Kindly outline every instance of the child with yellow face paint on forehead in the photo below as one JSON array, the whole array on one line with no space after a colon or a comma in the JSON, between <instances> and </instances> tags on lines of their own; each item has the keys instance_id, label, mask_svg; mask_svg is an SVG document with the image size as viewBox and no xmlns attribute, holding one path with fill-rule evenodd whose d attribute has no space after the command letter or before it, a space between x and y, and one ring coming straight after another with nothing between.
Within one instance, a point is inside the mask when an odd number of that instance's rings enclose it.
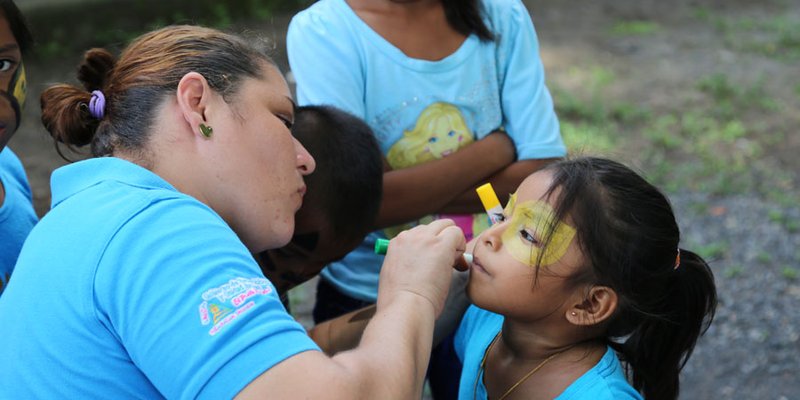
<instances>
[{"instance_id":1,"label":"child with yellow face paint on forehead","mask_svg":"<svg viewBox=\"0 0 800 400\"><path fill-rule=\"evenodd\" d=\"M586 157L555 163L525 179L507 204L501 221L475 239L467 293L472 303L455 336L456 352L463 363L459 399L676 399L679 392L679 373L701 335L712 321L716 304L715 280L706 262L696 254L679 247L679 229L666 196L630 169L612 160Z\"/></svg>"}]
</instances>

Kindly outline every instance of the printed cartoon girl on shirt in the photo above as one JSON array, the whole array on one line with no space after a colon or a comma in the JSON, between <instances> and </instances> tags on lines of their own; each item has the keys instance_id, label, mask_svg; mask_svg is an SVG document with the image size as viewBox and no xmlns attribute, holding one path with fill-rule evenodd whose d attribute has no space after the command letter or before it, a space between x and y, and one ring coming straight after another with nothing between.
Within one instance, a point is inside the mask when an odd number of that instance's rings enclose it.
<instances>
[{"instance_id":1,"label":"printed cartoon girl on shirt","mask_svg":"<svg viewBox=\"0 0 800 400\"><path fill-rule=\"evenodd\" d=\"M401 169L436 159L442 158L473 142L474 136L467 126L459 109L450 104L438 102L430 105L423 110L413 130L405 131L402 137L392 146L387 154L387 159L392 169Z\"/></svg>"},{"instance_id":2,"label":"printed cartoon girl on shirt","mask_svg":"<svg viewBox=\"0 0 800 400\"><path fill-rule=\"evenodd\" d=\"M470 131L460 110L456 107L448 103L436 102L425 108L420 115L413 129L408 131L404 131L403 135L389 150L386 157L389 164L393 169L401 169L448 156L463 147L474 142L474 134ZM472 232L477 232L488 227L488 223L483 223L485 218L475 218L471 215L447 215L446 217L454 220L467 236L471 238ZM392 238L402 231L418 224L431 222L434 218L430 215L416 222L396 226L384 229L384 233L388 238Z\"/></svg>"}]
</instances>

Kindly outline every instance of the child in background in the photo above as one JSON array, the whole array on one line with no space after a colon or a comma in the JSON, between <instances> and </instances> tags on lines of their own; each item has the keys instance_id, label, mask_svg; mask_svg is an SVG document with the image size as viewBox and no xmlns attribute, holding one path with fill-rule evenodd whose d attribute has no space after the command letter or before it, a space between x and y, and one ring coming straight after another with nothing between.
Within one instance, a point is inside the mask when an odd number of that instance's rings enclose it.
<instances>
[{"instance_id":1,"label":"child in background","mask_svg":"<svg viewBox=\"0 0 800 400\"><path fill-rule=\"evenodd\" d=\"M380 205L383 167L379 148L370 128L359 118L330 106L305 106L297 108L292 133L315 159L317 168L313 174L304 177L307 189L302 206L295 215L295 233L290 243L281 248L262 252L256 257L265 275L275 286L285 303L287 291L317 275L324 266L343 257L360 243L372 227Z\"/></svg>"},{"instance_id":2,"label":"child in background","mask_svg":"<svg viewBox=\"0 0 800 400\"><path fill-rule=\"evenodd\" d=\"M28 51L32 44L32 38L21 13L12 0L0 0L0 296L2 294L9 281L23 243L28 234L38 220L32 202L32 195L22 163L13 151L6 146L20 124L21 110L24 104L26 95L26 79L22 56Z\"/></svg>"},{"instance_id":3,"label":"child in background","mask_svg":"<svg viewBox=\"0 0 800 400\"><path fill-rule=\"evenodd\" d=\"M650 400L678 398L680 371L691 354L697 340L711 322L717 303L713 276L706 262L695 253L679 248L680 232L669 203L663 194L630 169L614 161L596 158L580 158L556 163L528 177L510 199L504 213L504 221L484 232L475 242L474 255L467 292L474 305L469 308L455 337L456 351L464 364L459 393L460 399L619 399L644 397ZM625 362L633 385L629 384L617 356Z\"/></svg>"}]
</instances>

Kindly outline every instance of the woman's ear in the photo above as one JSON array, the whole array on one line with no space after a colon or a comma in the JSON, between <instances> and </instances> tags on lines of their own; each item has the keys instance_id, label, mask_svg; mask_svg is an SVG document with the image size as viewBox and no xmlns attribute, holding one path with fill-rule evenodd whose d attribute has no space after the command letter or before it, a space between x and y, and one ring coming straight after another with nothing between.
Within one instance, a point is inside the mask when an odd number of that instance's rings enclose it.
<instances>
[{"instance_id":1,"label":"woman's ear","mask_svg":"<svg viewBox=\"0 0 800 400\"><path fill-rule=\"evenodd\" d=\"M194 72L190 72L183 76L178 84L176 92L178 107L184 119L193 133L201 138L209 136L203 134L201 126L208 126L209 124L206 118L207 110L213 92L208 84L207 80L201 74Z\"/></svg>"},{"instance_id":2,"label":"woman's ear","mask_svg":"<svg viewBox=\"0 0 800 400\"><path fill-rule=\"evenodd\" d=\"M618 301L618 296L614 290L605 286L592 286L582 300L575 303L566 311L566 317L569 322L575 325L584 326L596 325L609 319L614 313L617 307Z\"/></svg>"}]
</instances>

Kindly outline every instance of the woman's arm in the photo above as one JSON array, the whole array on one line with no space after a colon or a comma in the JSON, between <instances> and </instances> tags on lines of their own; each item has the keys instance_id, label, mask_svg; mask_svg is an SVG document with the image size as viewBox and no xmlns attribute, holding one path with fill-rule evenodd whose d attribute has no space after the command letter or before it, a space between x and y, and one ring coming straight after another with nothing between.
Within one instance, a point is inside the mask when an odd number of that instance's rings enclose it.
<instances>
[{"instance_id":1,"label":"woman's arm","mask_svg":"<svg viewBox=\"0 0 800 400\"><path fill-rule=\"evenodd\" d=\"M262 398L311 398L315 399L392 398L417 398L421 395L425 372L431 348L434 319L442 311L450 281L451 268L465 247L464 236L450 220L440 220L402 233L392 240L381 272L378 299L374 315L365 330L358 347L351 351L342 352L331 358L320 352L308 351L290 357L263 373L236 396L241 399Z\"/></svg>"}]
</instances>

